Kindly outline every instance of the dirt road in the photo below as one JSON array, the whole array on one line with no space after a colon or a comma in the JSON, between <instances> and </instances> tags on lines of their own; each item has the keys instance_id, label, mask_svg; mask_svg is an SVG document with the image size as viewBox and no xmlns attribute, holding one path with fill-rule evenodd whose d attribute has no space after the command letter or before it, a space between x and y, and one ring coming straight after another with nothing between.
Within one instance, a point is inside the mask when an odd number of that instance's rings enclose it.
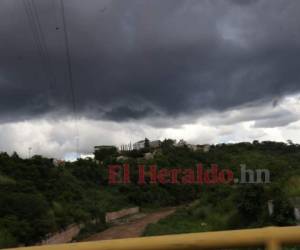
<instances>
[{"instance_id":1,"label":"dirt road","mask_svg":"<svg viewBox=\"0 0 300 250\"><path fill-rule=\"evenodd\" d=\"M127 238L138 237L142 235L147 225L151 223L155 223L171 214L175 212L176 208L167 208L154 212L147 214L143 217L135 220L131 222L125 224L113 226L108 229L104 231L91 236L83 241L94 241L101 240L116 239Z\"/></svg>"}]
</instances>

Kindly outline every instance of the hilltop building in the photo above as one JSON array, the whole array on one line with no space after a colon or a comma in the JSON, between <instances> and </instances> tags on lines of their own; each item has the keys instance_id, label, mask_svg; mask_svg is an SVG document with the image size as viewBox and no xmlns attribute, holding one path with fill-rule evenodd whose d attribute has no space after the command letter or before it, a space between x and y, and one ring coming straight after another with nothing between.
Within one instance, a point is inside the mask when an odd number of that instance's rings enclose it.
<instances>
[{"instance_id":1,"label":"hilltop building","mask_svg":"<svg viewBox=\"0 0 300 250\"><path fill-rule=\"evenodd\" d=\"M210 146L209 144L197 145L193 144L189 144L185 141L182 139L177 143L174 145L177 147L183 147L185 146L189 148L194 151L201 151L206 153L210 151Z\"/></svg>"},{"instance_id":2,"label":"hilltop building","mask_svg":"<svg viewBox=\"0 0 300 250\"><path fill-rule=\"evenodd\" d=\"M133 144L133 149L135 150L139 150L145 148L145 140L141 140Z\"/></svg>"},{"instance_id":3,"label":"hilltop building","mask_svg":"<svg viewBox=\"0 0 300 250\"><path fill-rule=\"evenodd\" d=\"M65 161L63 160L57 159L53 159L53 165L56 167L64 167L65 165Z\"/></svg>"},{"instance_id":4,"label":"hilltop building","mask_svg":"<svg viewBox=\"0 0 300 250\"><path fill-rule=\"evenodd\" d=\"M146 140L141 140L133 144L133 149L138 150L145 148L145 144ZM150 148L156 148L160 147L161 143L161 141L159 140L152 140L154 141L149 141L149 144Z\"/></svg>"}]
</instances>

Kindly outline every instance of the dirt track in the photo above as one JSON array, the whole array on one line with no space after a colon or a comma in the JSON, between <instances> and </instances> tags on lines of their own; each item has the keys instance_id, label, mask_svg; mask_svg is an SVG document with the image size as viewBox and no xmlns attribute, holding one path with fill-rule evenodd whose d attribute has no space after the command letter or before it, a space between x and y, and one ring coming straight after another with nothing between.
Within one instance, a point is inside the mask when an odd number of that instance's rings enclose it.
<instances>
[{"instance_id":1,"label":"dirt track","mask_svg":"<svg viewBox=\"0 0 300 250\"><path fill-rule=\"evenodd\" d=\"M147 225L151 223L155 223L159 221L161 219L175 212L176 208L166 208L168 209L163 209L156 212L150 213L144 216L143 218L137 219L131 222L124 224L110 227L110 228L104 231L91 236L88 238L83 241L94 241L101 240L116 239L127 238L138 237L142 235Z\"/></svg>"}]
</instances>

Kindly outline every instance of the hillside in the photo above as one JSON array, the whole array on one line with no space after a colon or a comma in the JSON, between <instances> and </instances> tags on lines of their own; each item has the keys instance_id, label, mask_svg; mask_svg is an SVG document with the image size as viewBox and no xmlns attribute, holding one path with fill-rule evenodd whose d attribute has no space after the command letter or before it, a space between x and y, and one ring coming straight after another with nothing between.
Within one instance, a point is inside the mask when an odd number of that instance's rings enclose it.
<instances>
[{"instance_id":1,"label":"hillside","mask_svg":"<svg viewBox=\"0 0 300 250\"><path fill-rule=\"evenodd\" d=\"M165 140L159 148L121 153L127 160L116 160L120 153L102 154L98 163L94 160L79 160L72 163L68 162L63 166L55 166L52 160L39 156L35 156L30 159L21 159L16 153L10 156L5 153L0 153L0 247L16 246L21 244L30 245L40 241L48 234L62 229L73 223L83 223L88 226L91 221L96 221L96 225L93 230L98 232L107 227L104 221L105 212L135 205L146 207L158 208L183 204L189 204L194 201L193 206L188 206L179 210L175 214L148 228L145 235L198 231L202 231L270 225L289 225L295 223L292 213L292 208L289 198L300 196L299 187L294 186L299 184L300 145L268 142L241 143L237 144L212 146L209 152L193 150L185 146L176 148L169 140ZM256 184L200 185L176 185L172 184L138 185L138 164L156 164L160 168L186 168L194 166L200 161L206 169L210 169L210 164L218 164L220 169L230 169L237 177L240 173L240 164L246 164L249 169L266 169L270 171L270 183ZM108 164L120 164L124 162L128 163L132 174L132 184L108 185ZM274 200L274 213L271 217L267 215L267 200ZM145 159L144 154L148 151L153 153L153 159Z\"/></svg>"}]
</instances>

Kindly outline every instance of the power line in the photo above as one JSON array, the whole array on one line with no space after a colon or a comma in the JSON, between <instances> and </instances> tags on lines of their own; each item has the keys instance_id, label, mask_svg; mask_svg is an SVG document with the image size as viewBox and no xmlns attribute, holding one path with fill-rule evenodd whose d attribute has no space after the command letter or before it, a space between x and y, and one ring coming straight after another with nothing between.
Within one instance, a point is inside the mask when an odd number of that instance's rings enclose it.
<instances>
[{"instance_id":1,"label":"power line","mask_svg":"<svg viewBox=\"0 0 300 250\"><path fill-rule=\"evenodd\" d=\"M29 3L25 0L23 0L24 10L25 8L25 13L26 13L30 28L32 32L34 41L36 46L37 46L37 50L42 60L43 63L44 61L44 57L43 50L41 46L41 42L39 36L35 23L33 16L32 10L30 7Z\"/></svg>"},{"instance_id":2,"label":"power line","mask_svg":"<svg viewBox=\"0 0 300 250\"><path fill-rule=\"evenodd\" d=\"M29 26L31 30L33 37L34 43L36 47L38 54L39 55L41 59L42 67L45 73L45 78L48 83L48 92L47 90L48 100L50 104L53 93L53 86L56 86L56 77L54 71L53 71L48 49L45 38L40 21L38 13L37 8L33 0L23 0L23 4L28 21Z\"/></svg>"},{"instance_id":3,"label":"power line","mask_svg":"<svg viewBox=\"0 0 300 250\"><path fill-rule=\"evenodd\" d=\"M63 25L64 38L66 51L67 66L68 72L68 78L70 86L71 96L72 105L74 118L75 119L76 145L76 154L78 158L79 146L79 134L77 120L77 110L75 94L74 86L73 81L73 75L72 68L70 51L69 40L67 32L67 26L65 14L65 10L64 1L62 0L60 0L61 9Z\"/></svg>"},{"instance_id":4,"label":"power line","mask_svg":"<svg viewBox=\"0 0 300 250\"><path fill-rule=\"evenodd\" d=\"M49 98L53 89L52 83L56 84L56 77L54 72L51 66L51 62L45 37L41 23L37 7L34 0L23 0L23 3L27 17L33 36L34 41L38 52L42 60L42 63L44 70L49 77ZM64 37L66 54L68 79L71 94L71 98L73 114L75 123L76 154L78 158L79 146L79 136L77 120L77 108L76 104L75 91L73 81L73 76L70 51L69 40L67 32L67 27L65 15L65 9L63 0L60 0Z\"/></svg>"},{"instance_id":5,"label":"power line","mask_svg":"<svg viewBox=\"0 0 300 250\"><path fill-rule=\"evenodd\" d=\"M48 70L47 70L55 86L56 86L56 77L52 67L51 66L51 60L48 49L45 37L43 31L39 16L37 7L35 3L35 0L31 0L31 3L33 7L33 11L35 16L35 19L37 24L37 28L40 35L41 45L44 52L46 63L46 69L48 66ZM52 92L53 87L54 86L50 85L50 89ZM51 80L50 83L51 85Z\"/></svg>"}]
</instances>

